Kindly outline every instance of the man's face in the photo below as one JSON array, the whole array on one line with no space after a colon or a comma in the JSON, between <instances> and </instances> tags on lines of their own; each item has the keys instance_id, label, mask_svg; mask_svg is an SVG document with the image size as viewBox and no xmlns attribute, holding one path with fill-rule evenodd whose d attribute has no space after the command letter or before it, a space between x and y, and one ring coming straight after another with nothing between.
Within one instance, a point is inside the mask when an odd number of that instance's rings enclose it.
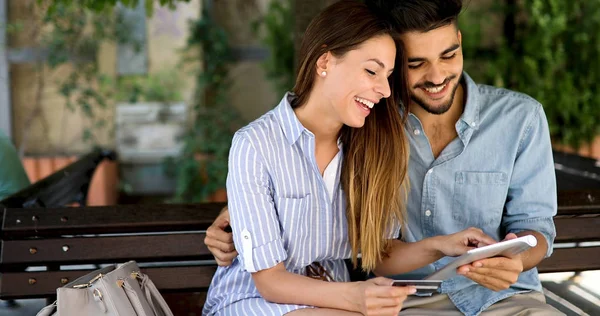
<instances>
[{"instance_id":1,"label":"man's face","mask_svg":"<svg viewBox=\"0 0 600 316\"><path fill-rule=\"evenodd\" d=\"M461 45L461 33L457 29L454 23L426 32L409 32L403 33L402 37L408 57L408 74L409 88L412 100L428 112L434 114L443 114L451 107L454 97L462 76L463 64L463 59Z\"/></svg>"}]
</instances>

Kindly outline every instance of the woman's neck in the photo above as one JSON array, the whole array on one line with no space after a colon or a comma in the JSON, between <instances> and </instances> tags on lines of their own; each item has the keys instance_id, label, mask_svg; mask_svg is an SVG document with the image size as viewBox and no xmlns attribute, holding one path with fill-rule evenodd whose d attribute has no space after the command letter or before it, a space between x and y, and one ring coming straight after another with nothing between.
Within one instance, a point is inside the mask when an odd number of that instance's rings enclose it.
<instances>
[{"instance_id":1,"label":"woman's neck","mask_svg":"<svg viewBox=\"0 0 600 316\"><path fill-rule=\"evenodd\" d=\"M327 100L316 98L318 97L311 96L306 103L294 109L294 111L302 125L314 134L316 139L316 144L324 144L333 143L337 144L339 133L343 125L333 112L331 107L327 104Z\"/></svg>"}]
</instances>

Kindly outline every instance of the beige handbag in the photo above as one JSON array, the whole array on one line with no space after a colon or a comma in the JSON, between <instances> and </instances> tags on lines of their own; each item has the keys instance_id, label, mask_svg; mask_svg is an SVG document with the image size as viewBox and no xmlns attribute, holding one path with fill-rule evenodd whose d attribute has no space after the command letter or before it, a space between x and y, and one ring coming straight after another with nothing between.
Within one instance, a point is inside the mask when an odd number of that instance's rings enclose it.
<instances>
[{"instance_id":1,"label":"beige handbag","mask_svg":"<svg viewBox=\"0 0 600 316\"><path fill-rule=\"evenodd\" d=\"M62 287L57 289L57 301L41 310L36 316L148 316L173 316L172 312L149 277L141 273L135 261L130 261L124 264L106 267L88 274Z\"/></svg>"}]
</instances>

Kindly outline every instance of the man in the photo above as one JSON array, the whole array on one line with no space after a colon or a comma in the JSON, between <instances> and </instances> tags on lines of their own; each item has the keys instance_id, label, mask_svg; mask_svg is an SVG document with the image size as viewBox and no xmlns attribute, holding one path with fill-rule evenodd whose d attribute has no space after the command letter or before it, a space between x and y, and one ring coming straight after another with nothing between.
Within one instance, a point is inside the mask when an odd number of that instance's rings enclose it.
<instances>
[{"instance_id":1,"label":"man","mask_svg":"<svg viewBox=\"0 0 600 316\"><path fill-rule=\"evenodd\" d=\"M5 134L0 131L0 201L28 186L30 183L15 149L10 139Z\"/></svg>"},{"instance_id":2,"label":"man","mask_svg":"<svg viewBox=\"0 0 600 316\"><path fill-rule=\"evenodd\" d=\"M542 106L533 99L520 93L477 84L463 71L462 38L457 26L457 18L462 8L462 0L401 0L395 1L381 1L377 10L389 13L403 40L408 58L409 88L412 100L407 128L411 148L409 170L411 188L408 199L407 222L402 232L402 238L410 243L432 236L454 233L471 226L478 227L497 240L532 234L538 241L537 246L512 259L501 257L482 260L458 269L460 276L444 281L440 293L429 297L416 297L406 301L401 315L477 315L481 313L497 315L561 315L558 311L546 304L535 267L542 259L551 254L555 231L552 218L556 212L556 185L548 126ZM217 258L218 264L227 265L237 255L231 243L231 237L222 230L229 223L225 212L219 217L208 231L205 243ZM425 276L447 264L453 258L444 258L413 273Z\"/></svg>"}]
</instances>

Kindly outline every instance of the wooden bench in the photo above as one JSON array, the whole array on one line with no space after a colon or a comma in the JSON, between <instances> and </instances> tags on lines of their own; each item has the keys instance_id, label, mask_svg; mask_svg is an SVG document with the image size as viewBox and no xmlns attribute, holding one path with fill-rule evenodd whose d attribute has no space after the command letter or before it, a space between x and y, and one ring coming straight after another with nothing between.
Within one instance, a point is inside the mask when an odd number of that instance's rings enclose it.
<instances>
[{"instance_id":1,"label":"wooden bench","mask_svg":"<svg viewBox=\"0 0 600 316\"><path fill-rule=\"evenodd\" d=\"M56 288L88 272L86 269L67 270L65 265L99 264L116 263L134 259L164 293L177 292L196 293L192 300L182 300L180 296L168 302L177 310L177 304L188 304L181 309L190 312L200 312L206 291L217 266L203 242L205 231L225 204L221 203L186 205L124 205L100 207L65 207L25 208L11 204L12 197L4 201L1 236L2 240L0 259L0 299L47 297L54 295ZM600 270L600 246L588 246L580 242L600 241L600 190L585 190L573 191L561 190L558 197L559 209L555 222L557 229L557 246L552 257L542 262L539 267L540 272ZM58 173L68 177L76 166L89 166L82 162L91 158L85 157ZM41 267L52 267L44 271L25 271L27 267ZM27 205L49 205L41 198L35 197L36 202ZM27 188L31 196L43 196ZM48 190L53 187L48 180L44 188ZM55 177L55 183L68 184Z\"/></svg>"}]
</instances>

